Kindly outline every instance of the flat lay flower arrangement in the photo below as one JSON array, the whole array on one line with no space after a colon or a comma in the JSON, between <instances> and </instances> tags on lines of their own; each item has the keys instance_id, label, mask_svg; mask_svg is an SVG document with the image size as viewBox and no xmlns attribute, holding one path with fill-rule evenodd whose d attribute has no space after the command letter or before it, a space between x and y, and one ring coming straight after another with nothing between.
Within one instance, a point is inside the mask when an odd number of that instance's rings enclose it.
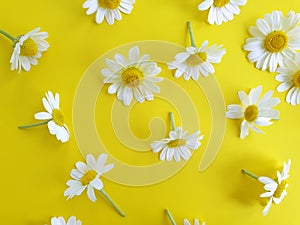
<instances>
[{"instance_id":1,"label":"flat lay flower arrangement","mask_svg":"<svg viewBox=\"0 0 300 225\"><path fill-rule=\"evenodd\" d=\"M262 76L268 76L272 85L276 83L272 88L259 80L255 80L256 86L248 85L231 88L232 96L235 95L235 101L226 101L226 111L222 116L227 118L228 123L237 129L227 131L227 136L238 137L239 149L251 144L251 140L261 139L282 123L289 116L279 110L285 107L293 111L300 102L300 13L292 10L286 13L279 10L268 10L263 17L252 21L250 27L245 27L249 32L240 48L244 55L244 60L253 67L253 71L266 73ZM170 56L170 62L156 62L149 53L144 51L138 44L128 49L127 54L116 53L110 58L105 58L104 67L100 68L95 76L101 79L106 88L104 96L113 98L124 107L131 107L136 104L140 107L149 104L155 105L159 94L163 91L163 82L168 79L179 84L189 84L214 77L222 73L220 65L227 63L226 57L231 57L230 49L224 44L221 36L210 40L204 33L201 37L195 28L198 21L193 19L193 23L188 20L176 25L184 27L190 44L180 43L186 50ZM84 198L85 192L93 207L103 207L116 212L110 216L134 216L133 211L120 204L126 198L126 194L119 195L105 187L109 180L103 179L103 175L112 173L115 165L109 162L107 154L91 154L84 155L85 159L78 160L69 174L69 180L64 180L65 188L61 193L69 203L79 207ZM55 139L57 146L66 146L75 139L72 130L72 118L66 118L63 109L67 110L64 104L65 96L58 91L52 91L50 85L43 96L32 95L31 104L25 109L33 115L17 125L20 135L31 135L31 140L40 138L30 131L37 129L47 130L48 135L46 141ZM204 130L185 130L185 124L174 120L175 113L165 107L161 109L170 119L164 123L172 125L163 138L152 141L148 147L157 163L175 164L191 161L206 150L202 142L209 142L210 134ZM12 52L2 52L2 55L10 55L10 70L16 70L18 74L13 76L30 76L31 71L40 66L37 61L42 60L44 66L48 61L42 57L56 47L55 39L50 39L51 34L39 28L27 32L14 35L6 30L0 30L1 38L11 41ZM296 176L289 177L292 160L295 167L298 161L291 157L295 155L292 151L289 158L276 158L276 162L283 162L283 167L276 168L276 172L257 175L252 171L259 170L254 163L252 168L240 168L236 170L241 180L244 174L257 181L257 186L261 185L261 193L258 197L266 200L261 210L263 216L260 223L264 223L264 218L272 217L273 204L278 205L287 198L289 178L291 182ZM81 4L85 20L93 20L93 29L104 26L109 29L120 26L130 18L139 2L132 0L87 0ZM247 5L247 0L204 0L195 7L195 11L208 17L205 24L219 29L236 21ZM201 215L204 219L186 218L178 222L176 214L172 215L166 204L164 208L159 208L166 219L164 224L203 225L211 223L205 217L205 211L198 210L196 217ZM75 213L70 216L48 215L48 225L75 225L88 224ZM184 207L179 204L171 206L174 209L184 211ZM267 151L260 157L272 157L272 151ZM245 180L243 185L238 186L240 193L249 182ZM171 77L164 76L166 70ZM208 195L213 193L197 193ZM287 206L282 204L276 208ZM154 214L150 217L162 216ZM56 164L64 163L58 160ZM105 40L100 43L105 45ZM290 149L286 149L287 155ZM257 203L256 208L261 206Z\"/></svg>"}]
</instances>

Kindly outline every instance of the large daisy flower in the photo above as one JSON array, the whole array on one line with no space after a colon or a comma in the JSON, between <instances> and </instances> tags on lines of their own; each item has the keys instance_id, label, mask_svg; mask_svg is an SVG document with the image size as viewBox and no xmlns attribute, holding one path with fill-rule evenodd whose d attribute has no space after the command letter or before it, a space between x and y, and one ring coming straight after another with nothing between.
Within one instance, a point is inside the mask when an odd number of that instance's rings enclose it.
<instances>
[{"instance_id":1,"label":"large daisy flower","mask_svg":"<svg viewBox=\"0 0 300 225\"><path fill-rule=\"evenodd\" d=\"M181 158L185 160L188 160L191 156L191 150L195 150L199 148L201 144L199 141L203 139L203 135L199 136L200 132L201 131L198 131L188 136L187 131L183 131L182 127L178 127L174 129L176 130L170 132L169 134L169 138L165 138L159 141L157 141L153 142L150 146L151 146L152 151L156 153L161 151L160 156L160 160L164 161L162 160L170 161L173 159L177 162L179 162Z\"/></svg>"},{"instance_id":2,"label":"large daisy flower","mask_svg":"<svg viewBox=\"0 0 300 225\"><path fill-rule=\"evenodd\" d=\"M247 0L204 0L200 5L199 3L198 8L201 12L210 8L208 16L208 23L212 24L221 25L223 21L224 22L227 22L233 20L234 15L238 15L240 12L239 6L244 6L247 2Z\"/></svg>"},{"instance_id":3,"label":"large daisy flower","mask_svg":"<svg viewBox=\"0 0 300 225\"><path fill-rule=\"evenodd\" d=\"M275 71L279 74L274 78L282 84L278 85L277 90L279 92L283 92L288 90L287 97L286 95L286 100L289 104L294 105L300 104L300 54L297 54L294 61L290 61L286 62L286 66L280 67Z\"/></svg>"},{"instance_id":4,"label":"large daisy flower","mask_svg":"<svg viewBox=\"0 0 300 225\"><path fill-rule=\"evenodd\" d=\"M263 176L259 177L258 178L259 181L264 184L264 188L266 192L261 194L260 197L265 198L269 198L269 200L266 206L263 211L263 215L267 215L273 202L276 204L280 204L280 203L287 194L286 188L288 187L287 180L289 177L289 172L291 163L290 159L286 164L284 161L284 164L282 172L277 171L277 178L278 179L274 180L268 177Z\"/></svg>"},{"instance_id":5,"label":"large daisy flower","mask_svg":"<svg viewBox=\"0 0 300 225\"><path fill-rule=\"evenodd\" d=\"M101 175L109 171L113 168L113 164L104 165L107 158L107 154L101 154L96 161L94 157L89 153L86 157L86 164L82 162L76 162L76 169L71 170L70 176L75 180L69 180L66 184L70 187L64 192L64 196L68 196L68 199L72 198L77 195L78 197L87 188L87 194L90 200L94 202L96 201L96 197L93 189L101 190L103 188L103 184L100 178Z\"/></svg>"},{"instance_id":6,"label":"large daisy flower","mask_svg":"<svg viewBox=\"0 0 300 225\"><path fill-rule=\"evenodd\" d=\"M284 18L281 11L274 11L270 14L266 14L264 19L259 18L256 22L256 26L250 26L249 31L253 37L247 39L244 48L245 50L250 52L248 55L249 62L256 63L256 69L267 70L268 68L271 73L277 70L278 65L282 67L285 66L287 61L293 60L297 50L300 50L300 27L298 26L300 22L300 14L297 14L291 10Z\"/></svg>"},{"instance_id":7,"label":"large daisy flower","mask_svg":"<svg viewBox=\"0 0 300 225\"><path fill-rule=\"evenodd\" d=\"M205 223L204 221L200 224L199 220L195 218L194 221L193 225L206 225L206 221ZM193 224L188 221L190 220L184 219L183 224L186 225L191 225Z\"/></svg>"},{"instance_id":8,"label":"large daisy flower","mask_svg":"<svg viewBox=\"0 0 300 225\"><path fill-rule=\"evenodd\" d=\"M55 97L51 91L46 92L46 99L44 96L42 99L43 105L47 112L41 112L37 113L34 115L35 119L40 120L45 120L48 126L49 131L51 135L56 135L56 138L62 142L66 142L70 139L70 134L67 126L65 123L64 115L63 115L62 111L59 106L60 102L60 97L58 93L55 94Z\"/></svg>"},{"instance_id":9,"label":"large daisy flower","mask_svg":"<svg viewBox=\"0 0 300 225\"><path fill-rule=\"evenodd\" d=\"M259 100L262 90L262 86L257 86L259 87L251 89L249 96L243 91L238 91L238 96L242 104L243 105L233 104L229 105L226 113L226 117L232 119L243 119L240 129L240 138L244 139L249 133L249 128L258 133L264 133L255 126L268 126L272 124L271 120L273 119L277 120L279 116L279 111L271 109L280 103L280 98L272 98L273 91L269 91Z\"/></svg>"},{"instance_id":10,"label":"large daisy flower","mask_svg":"<svg viewBox=\"0 0 300 225\"><path fill-rule=\"evenodd\" d=\"M80 220L76 220L76 218L77 217L74 216L70 217L67 221L67 223L63 217L55 217L51 218L51 225L81 225L81 221Z\"/></svg>"},{"instance_id":11,"label":"large daisy flower","mask_svg":"<svg viewBox=\"0 0 300 225\"><path fill-rule=\"evenodd\" d=\"M178 53L175 57L175 61L168 63L168 69L176 69L174 76L178 78L183 75L184 79L188 81L191 77L194 81L198 79L200 74L205 77L216 72L212 64L213 63L220 63L223 56L226 52L226 49L222 48L222 45L217 45L215 44L207 48L208 42L207 40L202 43L201 48L191 47L186 48L186 52Z\"/></svg>"},{"instance_id":12,"label":"large daisy flower","mask_svg":"<svg viewBox=\"0 0 300 225\"><path fill-rule=\"evenodd\" d=\"M155 76L161 72L161 68L157 66L156 62L149 62L149 55L144 55L139 59L140 55L138 46L136 46L130 49L128 57L129 59L128 61L124 56L120 54L116 54L114 57L115 60L111 60L106 57L106 64L109 68L103 68L101 72L105 78L103 83L112 83L109 88L108 91L109 94L113 94L117 93L118 100L123 101L124 105L128 106L131 102L134 97L137 101L141 103L146 100L150 101L153 100L153 93L159 93L160 89L155 83L164 80L160 77Z\"/></svg>"},{"instance_id":13,"label":"large daisy flower","mask_svg":"<svg viewBox=\"0 0 300 225\"><path fill-rule=\"evenodd\" d=\"M114 20L120 21L122 18L121 12L126 14L130 14L133 8L133 4L135 3L135 0L87 0L83 3L82 7L86 9L88 9L85 14L89 15L95 13L96 13L96 23L100 24L101 23L103 22L105 16L106 22L110 25L114 24Z\"/></svg>"},{"instance_id":14,"label":"large daisy flower","mask_svg":"<svg viewBox=\"0 0 300 225\"><path fill-rule=\"evenodd\" d=\"M37 28L25 34L20 36L16 38L12 55L10 60L11 66L11 70L17 70L20 72L22 68L26 71L29 71L31 66L29 65L37 65L38 63L37 59L41 58L41 54L47 50L49 46L48 42L44 40L48 37L48 32L39 32L41 28Z\"/></svg>"}]
</instances>

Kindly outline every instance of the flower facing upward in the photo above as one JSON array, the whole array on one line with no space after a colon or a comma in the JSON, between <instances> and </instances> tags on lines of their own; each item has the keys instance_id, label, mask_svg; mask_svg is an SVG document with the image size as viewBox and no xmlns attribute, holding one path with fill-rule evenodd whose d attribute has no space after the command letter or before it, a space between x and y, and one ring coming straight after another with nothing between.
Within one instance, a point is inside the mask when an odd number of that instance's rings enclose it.
<instances>
[{"instance_id":1,"label":"flower facing upward","mask_svg":"<svg viewBox=\"0 0 300 225\"><path fill-rule=\"evenodd\" d=\"M198 80L200 74L205 77L216 72L212 64L213 63L220 63L222 58L226 51L221 45L217 45L215 44L207 48L208 41L204 41L199 49L193 46L186 48L186 52L178 53L175 57L175 61L168 63L168 69L176 69L174 76L178 78L183 75L184 79L188 81L191 77L194 80Z\"/></svg>"},{"instance_id":2,"label":"flower facing upward","mask_svg":"<svg viewBox=\"0 0 300 225\"><path fill-rule=\"evenodd\" d=\"M30 71L30 65L37 65L38 63L37 59L41 58L41 54L47 50L49 46L48 42L44 40L48 37L48 32L39 32L41 28L37 28L25 34L20 36L15 39L13 52L10 60L11 66L11 70L17 70L20 72L22 68L26 71Z\"/></svg>"},{"instance_id":3,"label":"flower facing upward","mask_svg":"<svg viewBox=\"0 0 300 225\"><path fill-rule=\"evenodd\" d=\"M125 57L120 54L116 54L114 57L115 60L111 60L106 58L106 64L109 68L103 68L101 72L105 78L103 82L106 83L112 83L109 88L108 91L109 94L113 94L117 93L118 100L123 101L124 105L128 106L131 102L134 97L137 101L141 103L146 100L150 101L153 100L153 93L159 93L160 89L155 83L164 80L160 77L155 76L161 72L161 68L156 66L158 65L154 62L149 62L149 55L144 55L139 59L140 54L139 52L139 48L136 46L131 48L129 52L128 61Z\"/></svg>"},{"instance_id":4,"label":"flower facing upward","mask_svg":"<svg viewBox=\"0 0 300 225\"><path fill-rule=\"evenodd\" d=\"M239 91L238 95L242 105L233 104L228 106L228 110L226 113L226 117L232 119L243 119L240 129L240 138L244 139L249 133L249 128L258 133L264 133L259 129L254 125L261 126L268 126L272 124L271 119L278 119L280 113L276 110L271 109L280 103L279 98L272 98L273 91L269 91L259 100L262 90L262 86L257 86L259 87L251 89L249 96L243 91Z\"/></svg>"},{"instance_id":5,"label":"flower facing upward","mask_svg":"<svg viewBox=\"0 0 300 225\"><path fill-rule=\"evenodd\" d=\"M86 157L86 164L82 162L76 162L76 169L71 170L70 176L74 179L68 181L67 184L70 187L65 190L64 194L68 199L72 198L77 195L78 197L87 188L87 194L90 200L94 202L96 201L96 197L93 189L102 190L103 184L100 178L101 175L109 171L113 168L113 164L104 165L107 158L107 154L101 154L96 161L94 157L90 153Z\"/></svg>"},{"instance_id":6,"label":"flower facing upward","mask_svg":"<svg viewBox=\"0 0 300 225\"><path fill-rule=\"evenodd\" d=\"M206 222L202 222L204 223L200 224L199 220L195 218L194 221L193 225L202 225L206 225ZM190 220L184 219L184 225L192 225L189 221Z\"/></svg>"},{"instance_id":7,"label":"flower facing upward","mask_svg":"<svg viewBox=\"0 0 300 225\"><path fill-rule=\"evenodd\" d=\"M213 24L220 25L224 22L227 22L233 20L234 15L238 15L240 12L239 6L244 6L247 2L247 0L204 0L200 5L199 3L198 8L201 12L210 8L208 16L208 23Z\"/></svg>"},{"instance_id":8,"label":"flower facing upward","mask_svg":"<svg viewBox=\"0 0 300 225\"><path fill-rule=\"evenodd\" d=\"M70 134L67 126L65 123L65 119L63 114L62 111L59 106L60 102L60 97L58 93L55 94L55 97L51 91L46 92L46 99L44 96L42 100L45 109L46 109L47 112L41 112L37 113L34 115L35 119L40 120L45 120L50 122L47 122L47 123L50 134L55 135L56 135L56 138L62 142L66 142L70 139Z\"/></svg>"},{"instance_id":9,"label":"flower facing upward","mask_svg":"<svg viewBox=\"0 0 300 225\"><path fill-rule=\"evenodd\" d=\"M169 138L165 138L159 141L155 141L150 145L153 152L160 152L161 150L160 156L160 160L172 161L173 157L176 162L179 162L181 158L185 160L188 160L191 156L191 150L195 150L199 148L201 144L199 141L203 139L203 135L199 136L200 132L201 131L198 131L188 136L187 135L187 131L183 131L182 127L177 127L177 128L169 133Z\"/></svg>"},{"instance_id":10,"label":"flower facing upward","mask_svg":"<svg viewBox=\"0 0 300 225\"><path fill-rule=\"evenodd\" d=\"M244 48L245 50L250 52L248 55L249 62L256 63L256 69L267 70L268 68L270 72L275 72L279 64L282 68L288 60L289 61L293 60L297 50L300 50L300 27L298 26L300 22L300 14L297 14L291 10L284 18L281 11L274 11L270 14L266 14L262 20L261 18L256 21L256 26L250 26L249 31L253 37L247 39Z\"/></svg>"},{"instance_id":11,"label":"flower facing upward","mask_svg":"<svg viewBox=\"0 0 300 225\"><path fill-rule=\"evenodd\" d=\"M276 70L278 74L275 79L280 82L282 82L279 86L278 84L277 91L279 92L283 92L288 90L288 92L286 96L286 102L294 106L295 105L300 104L300 54L297 54L294 61L287 61L286 66L280 67Z\"/></svg>"},{"instance_id":12,"label":"flower facing upward","mask_svg":"<svg viewBox=\"0 0 300 225\"><path fill-rule=\"evenodd\" d=\"M80 220L76 220L76 218L77 217L73 216L69 218L67 222L65 220L63 217L55 217L51 218L51 225L81 225L81 221Z\"/></svg>"},{"instance_id":13,"label":"flower facing upward","mask_svg":"<svg viewBox=\"0 0 300 225\"><path fill-rule=\"evenodd\" d=\"M280 203L287 194L286 188L288 187L287 180L289 177L289 173L291 162L291 160L288 160L288 162L284 164L282 172L277 171L277 178L278 179L274 180L268 177L263 176L259 177L258 178L259 181L264 184L264 188L267 192L261 194L260 197L265 198L269 198L269 200L266 206L263 211L263 215L267 215L273 202L276 204L280 204Z\"/></svg>"},{"instance_id":14,"label":"flower facing upward","mask_svg":"<svg viewBox=\"0 0 300 225\"><path fill-rule=\"evenodd\" d=\"M130 14L133 8L133 4L135 3L135 0L86 0L83 4L83 8L88 9L86 13L88 15L95 13L96 13L96 23L100 24L101 23L103 22L105 16L106 22L110 25L114 24L114 20L120 21L122 18L121 12L126 14Z\"/></svg>"}]
</instances>

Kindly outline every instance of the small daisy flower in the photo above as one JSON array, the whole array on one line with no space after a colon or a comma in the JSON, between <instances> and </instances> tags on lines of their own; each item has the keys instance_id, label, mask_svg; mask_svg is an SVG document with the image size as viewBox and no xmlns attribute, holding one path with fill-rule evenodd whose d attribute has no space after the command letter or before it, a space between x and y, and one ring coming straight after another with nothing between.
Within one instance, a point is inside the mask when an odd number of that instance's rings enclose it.
<instances>
[{"instance_id":1,"label":"small daisy flower","mask_svg":"<svg viewBox=\"0 0 300 225\"><path fill-rule=\"evenodd\" d=\"M243 50L249 51L248 58L251 63L256 63L256 68L264 71L268 69L271 72L275 72L278 66L278 65L282 67L286 65L287 61L293 61L296 51L300 50L300 31L299 33L300 14L297 14L291 10L284 18L281 11L274 11L270 14L266 14L264 18L261 18L256 21L256 26L252 26L249 28L249 32L253 37L247 39Z\"/></svg>"},{"instance_id":2,"label":"small daisy flower","mask_svg":"<svg viewBox=\"0 0 300 225\"><path fill-rule=\"evenodd\" d=\"M195 218L194 221L193 225L206 225L206 222L204 222L201 224L198 219ZM184 225L192 225L192 223L191 223L186 219L184 219Z\"/></svg>"},{"instance_id":3,"label":"small daisy flower","mask_svg":"<svg viewBox=\"0 0 300 225\"><path fill-rule=\"evenodd\" d=\"M187 135L187 131L183 131L182 127L177 127L175 128L174 122L173 115L174 114L170 113L173 131L172 130L169 134L169 138L165 138L159 141L154 141L151 145L150 144L152 151L156 153L161 151L160 156L160 160L164 161L162 160L170 161L173 159L177 162L179 162L181 158L184 160L188 160L191 156L191 151L193 150L197 150L201 145L200 140L204 139L203 138L203 135L199 136L200 132L201 131L198 131L190 135Z\"/></svg>"},{"instance_id":4,"label":"small daisy flower","mask_svg":"<svg viewBox=\"0 0 300 225\"><path fill-rule=\"evenodd\" d=\"M277 170L277 179L275 180L265 176L258 177L245 170L241 170L248 175L257 180L263 184L264 184L264 189L267 191L259 196L262 198L269 198L269 200L266 206L263 211L263 215L266 216L269 211L271 206L273 202L276 204L280 204L281 202L287 194L286 188L288 187L287 180L289 177L289 173L291 162L290 158L286 164L284 161L283 169L281 173Z\"/></svg>"},{"instance_id":5,"label":"small daisy flower","mask_svg":"<svg viewBox=\"0 0 300 225\"><path fill-rule=\"evenodd\" d=\"M121 12L126 14L130 14L133 8L133 4L135 3L135 0L87 0L83 3L82 7L85 9L89 9L86 12L87 15L92 15L90 14L96 13L96 23L101 24L105 18L108 24L110 25L114 24L114 20L120 21L122 18Z\"/></svg>"},{"instance_id":6,"label":"small daisy flower","mask_svg":"<svg viewBox=\"0 0 300 225\"><path fill-rule=\"evenodd\" d=\"M280 67L275 71L279 74L274 78L278 81L282 83L277 87L277 91L280 92L288 91L286 98L286 102L294 106L298 104L300 104L300 54L297 54L294 61L287 61L286 66Z\"/></svg>"},{"instance_id":7,"label":"small daisy flower","mask_svg":"<svg viewBox=\"0 0 300 225\"><path fill-rule=\"evenodd\" d=\"M76 218L77 217L73 216L69 218L67 222L65 220L63 217L55 217L51 218L51 225L81 225L81 221L80 220L76 220Z\"/></svg>"},{"instance_id":8,"label":"small daisy flower","mask_svg":"<svg viewBox=\"0 0 300 225\"><path fill-rule=\"evenodd\" d=\"M34 115L35 119L39 120L43 120L43 122L35 124L27 125L23 126L19 126L19 128L23 129L42 125L47 124L50 134L55 135L57 139L58 140L64 143L68 141L70 137L70 133L68 128L66 124L65 123L65 119L62 111L59 106L60 102L60 97L58 93L55 94L55 97L51 91L46 92L46 99L44 96L42 99L43 105L47 112L41 112L37 113Z\"/></svg>"},{"instance_id":9,"label":"small daisy flower","mask_svg":"<svg viewBox=\"0 0 300 225\"><path fill-rule=\"evenodd\" d=\"M108 91L109 94L113 94L117 93L118 100L122 101L125 106L129 105L134 97L138 102L142 103L146 100L151 102L153 99L153 93L159 93L160 89L155 83L164 80L160 77L155 77L161 72L161 68L157 66L156 62L149 62L149 55L144 55L140 57L140 53L137 45L129 50L128 60L120 54L116 54L114 57L115 60L111 60L106 57L106 64L109 68L103 68L101 72L105 78L103 82L106 84L108 83L112 83L109 88Z\"/></svg>"},{"instance_id":10,"label":"small daisy flower","mask_svg":"<svg viewBox=\"0 0 300 225\"><path fill-rule=\"evenodd\" d=\"M174 76L178 78L183 75L184 79L188 81L191 77L194 80L198 80L200 74L205 77L216 72L212 64L215 63L220 63L223 56L226 52L226 49L222 48L222 45L217 45L215 44L209 47L208 46L208 42L207 40L203 42L200 48L197 48L195 43L191 26L189 21L188 26L189 28L192 46L186 48L186 52L178 53L175 57L175 61L168 63L169 70L176 69Z\"/></svg>"},{"instance_id":11,"label":"small daisy flower","mask_svg":"<svg viewBox=\"0 0 300 225\"><path fill-rule=\"evenodd\" d=\"M240 138L244 139L245 137L249 135L249 128L258 133L264 133L255 126L268 126L272 124L271 120L279 120L279 113L277 110L271 109L280 103L280 98L272 98L273 91L269 91L259 100L262 90L262 86L257 86L259 87L251 89L249 96L243 91L238 91L238 96L242 104L243 105L232 104L227 107L226 117L232 119L243 119L240 129Z\"/></svg>"},{"instance_id":12,"label":"small daisy flower","mask_svg":"<svg viewBox=\"0 0 300 225\"><path fill-rule=\"evenodd\" d=\"M12 36L6 32L0 30L0 33L4 35L14 42L14 46L12 55L10 60L11 66L11 70L17 70L20 74L22 67L26 71L30 70L31 65L37 65L38 63L37 59L39 59L42 53L46 51L49 47L48 42L44 40L49 37L47 32L39 32L41 28L37 28L23 35L16 37Z\"/></svg>"},{"instance_id":13,"label":"small daisy flower","mask_svg":"<svg viewBox=\"0 0 300 225\"><path fill-rule=\"evenodd\" d=\"M204 0L203 2L198 5L198 8L201 12L210 8L208 16L208 23L211 24L221 25L223 22L227 22L233 20L234 15L238 15L240 12L239 6L244 6L247 2L247 0Z\"/></svg>"},{"instance_id":14,"label":"small daisy flower","mask_svg":"<svg viewBox=\"0 0 300 225\"><path fill-rule=\"evenodd\" d=\"M89 199L94 202L97 200L95 194L94 189L99 190L109 201L123 218L126 215L122 211L112 200L103 189L103 184L100 178L101 175L111 170L114 165L112 164L105 165L107 157L107 154L100 154L97 160L89 153L86 157L86 163L80 162L76 162L76 169L71 170L70 176L74 179L67 181L66 185L70 186L65 190L64 195L68 199L81 195L84 190L87 189L87 194Z\"/></svg>"}]
</instances>

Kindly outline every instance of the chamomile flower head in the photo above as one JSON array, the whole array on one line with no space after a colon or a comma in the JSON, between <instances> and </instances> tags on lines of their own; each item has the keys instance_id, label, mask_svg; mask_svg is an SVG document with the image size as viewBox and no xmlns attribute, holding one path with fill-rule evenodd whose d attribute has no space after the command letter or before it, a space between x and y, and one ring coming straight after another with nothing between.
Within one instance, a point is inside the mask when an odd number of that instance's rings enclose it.
<instances>
[{"instance_id":1,"label":"chamomile flower head","mask_svg":"<svg viewBox=\"0 0 300 225\"><path fill-rule=\"evenodd\" d=\"M87 0L83 3L82 7L86 9L87 9L86 14L89 15L96 13L96 18L95 16L96 23L101 24L105 18L108 24L110 25L114 24L114 20L120 21L122 18L121 12L126 14L130 14L133 8L133 4L135 3L135 0Z\"/></svg>"},{"instance_id":2,"label":"chamomile flower head","mask_svg":"<svg viewBox=\"0 0 300 225\"><path fill-rule=\"evenodd\" d=\"M81 195L84 190L87 189L87 194L90 200L94 202L96 201L96 197L93 189L102 190L103 184L100 178L101 175L109 171L113 168L113 164L105 165L107 157L107 154L100 154L97 160L89 153L86 157L86 163L80 162L76 162L76 169L71 170L70 176L74 179L68 181L67 184L69 187L65 190L64 195L68 199Z\"/></svg>"},{"instance_id":3,"label":"chamomile flower head","mask_svg":"<svg viewBox=\"0 0 300 225\"><path fill-rule=\"evenodd\" d=\"M107 84L108 83L112 83L108 89L108 94L113 94L117 93L118 100L123 101L124 106L128 106L131 102L134 97L139 103L143 103L145 100L150 101L154 100L153 93L160 93L160 88L156 84L156 82L160 82L164 79L160 77L155 77L161 72L161 68L154 62L149 62L149 55L144 55L140 57L140 53L137 45L129 50L128 61L124 56L120 54L116 54L113 60L106 58L106 62L107 68L102 69L102 75L105 77L103 82Z\"/></svg>"},{"instance_id":4,"label":"chamomile flower head","mask_svg":"<svg viewBox=\"0 0 300 225\"><path fill-rule=\"evenodd\" d=\"M272 98L273 91L269 91L260 98L262 90L262 86L258 86L257 88L252 88L248 96L244 91L238 91L238 96L242 104L243 105L232 104L227 107L226 117L232 119L243 119L240 129L240 138L244 139L245 137L249 135L249 128L258 133L264 133L255 126L268 126L272 124L271 120L279 118L279 112L272 108L280 103L280 98Z\"/></svg>"},{"instance_id":5,"label":"chamomile flower head","mask_svg":"<svg viewBox=\"0 0 300 225\"><path fill-rule=\"evenodd\" d=\"M76 218L77 217L74 216L70 217L67 221L67 223L63 217L52 217L51 220L51 225L81 225L81 221L80 220L76 220Z\"/></svg>"},{"instance_id":6,"label":"chamomile flower head","mask_svg":"<svg viewBox=\"0 0 300 225\"><path fill-rule=\"evenodd\" d=\"M22 67L25 71L29 71L31 67L31 65L36 65L38 64L38 60L41 56L43 52L45 52L49 47L49 46L48 42L44 39L48 38L48 33L46 32L39 32L41 28L37 28L27 33L16 38L14 42L14 46L12 55L10 60L11 66L11 70L17 70L20 74Z\"/></svg>"},{"instance_id":7,"label":"chamomile flower head","mask_svg":"<svg viewBox=\"0 0 300 225\"><path fill-rule=\"evenodd\" d=\"M263 19L261 18L256 21L256 26L250 26L249 31L253 37L247 39L243 50L249 51L248 58L251 63L256 63L256 68L264 71L268 69L271 72L275 72L278 66L282 67L287 65L287 62L293 60L296 53L296 51L300 50L300 27L298 26L300 22L300 14L291 11L285 16L283 16L281 11L274 11L270 14L266 14Z\"/></svg>"},{"instance_id":8,"label":"chamomile flower head","mask_svg":"<svg viewBox=\"0 0 300 225\"><path fill-rule=\"evenodd\" d=\"M208 23L211 24L221 25L223 22L227 22L233 20L234 16L234 15L238 15L240 12L239 6L244 6L247 2L247 0L204 0L203 2L198 5L198 10L203 11L209 9L208 19Z\"/></svg>"},{"instance_id":9,"label":"chamomile flower head","mask_svg":"<svg viewBox=\"0 0 300 225\"><path fill-rule=\"evenodd\" d=\"M168 63L168 69L176 69L174 76L178 78L183 75L184 79L188 81L191 77L194 80L198 80L200 74L205 77L216 72L212 64L215 63L220 63L222 58L226 51L221 45L217 45L215 44L209 47L208 46L208 42L207 40L202 43L200 48L193 47L193 46L186 48L186 52L178 53L175 57L175 61Z\"/></svg>"},{"instance_id":10,"label":"chamomile flower head","mask_svg":"<svg viewBox=\"0 0 300 225\"><path fill-rule=\"evenodd\" d=\"M62 142L66 142L68 141L70 137L70 133L68 128L65 122L65 118L61 109L60 108L60 97L58 93L54 94L50 91L46 92L46 97L43 97L42 100L44 107L46 110L46 112L41 112L37 113L34 115L35 119L39 120L43 120L47 122L47 124L50 134L55 135L57 139L61 141Z\"/></svg>"},{"instance_id":11,"label":"chamomile flower head","mask_svg":"<svg viewBox=\"0 0 300 225\"><path fill-rule=\"evenodd\" d=\"M161 152L160 155L160 160L164 161L162 160L170 161L173 159L177 162L181 161L180 160L180 159L187 160L191 157L191 151L196 150L200 147L201 143L199 141L203 139L203 135L199 136L200 132L201 131L198 131L190 135L187 135L187 131L183 131L182 127L177 127L177 128L169 133L169 138L165 138L159 141L155 141L150 145L153 152L158 153L156 152Z\"/></svg>"},{"instance_id":12,"label":"chamomile flower head","mask_svg":"<svg viewBox=\"0 0 300 225\"><path fill-rule=\"evenodd\" d=\"M286 188L288 187L287 180L289 177L289 173L291 162L289 159L287 163L284 162L283 169L281 173L277 170L277 178L278 179L274 180L268 177L263 176L259 177L258 178L259 181L264 184L264 188L266 192L261 194L260 197L265 198L269 198L269 200L266 206L263 211L263 215L267 215L273 202L276 204L280 204L281 202L287 194Z\"/></svg>"},{"instance_id":13,"label":"chamomile flower head","mask_svg":"<svg viewBox=\"0 0 300 225\"><path fill-rule=\"evenodd\" d=\"M274 78L282 84L278 85L277 90L278 92L282 92L287 91L286 99L287 100L285 101L294 106L298 104L300 104L300 55L299 52L296 56L294 61L288 61L285 66L280 67L275 71L279 74Z\"/></svg>"},{"instance_id":14,"label":"chamomile flower head","mask_svg":"<svg viewBox=\"0 0 300 225\"><path fill-rule=\"evenodd\" d=\"M195 218L194 221L194 223L193 224L188 221L190 220L184 219L183 224L186 225L206 225L206 222L203 221L201 224L199 220Z\"/></svg>"}]
</instances>

